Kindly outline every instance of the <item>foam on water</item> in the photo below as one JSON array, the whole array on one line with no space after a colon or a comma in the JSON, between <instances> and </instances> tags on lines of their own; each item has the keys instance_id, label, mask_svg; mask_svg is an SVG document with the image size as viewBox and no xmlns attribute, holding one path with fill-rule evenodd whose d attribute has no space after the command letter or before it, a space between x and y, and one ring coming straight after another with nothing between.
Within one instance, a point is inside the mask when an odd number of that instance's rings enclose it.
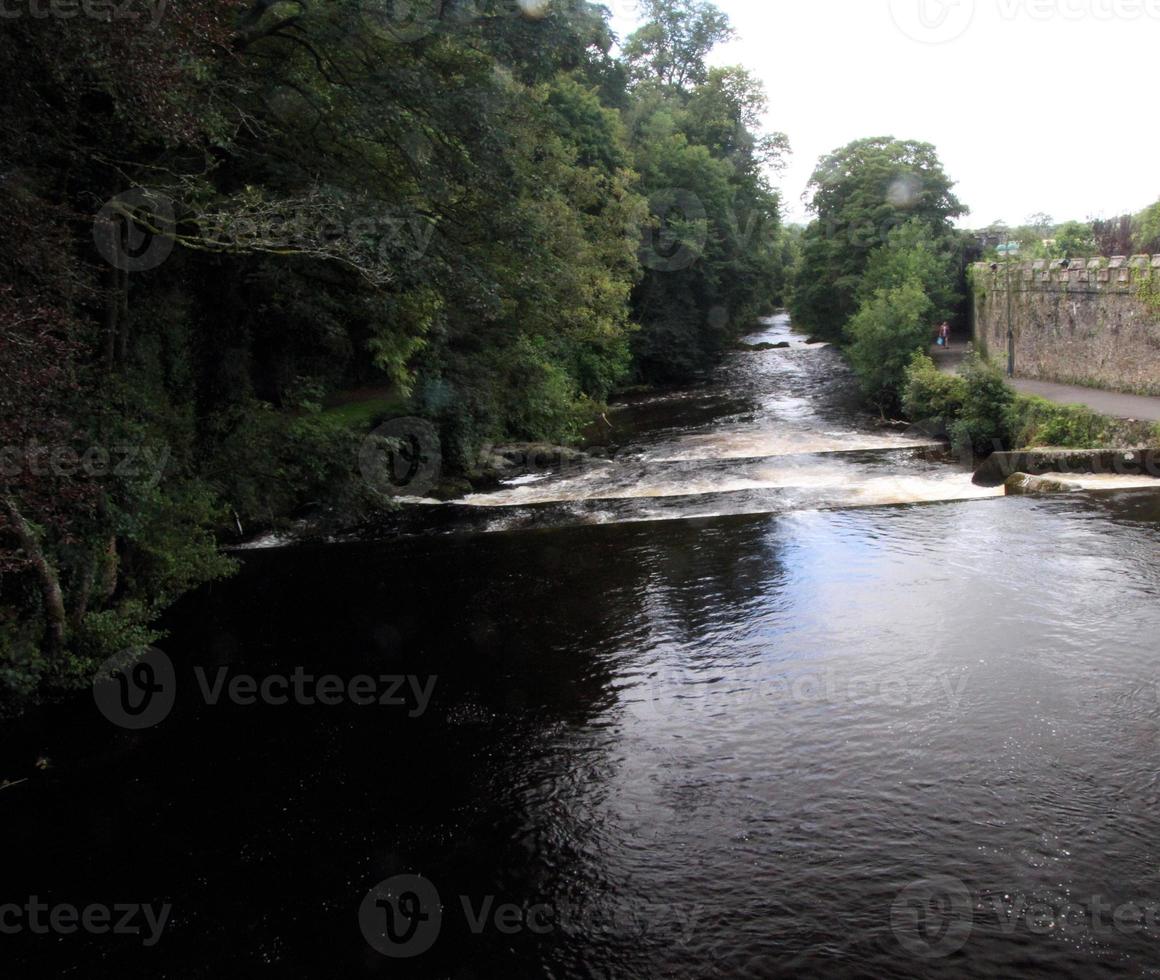
<instances>
[{"instance_id":1,"label":"foam on water","mask_svg":"<svg viewBox=\"0 0 1160 980\"><path fill-rule=\"evenodd\" d=\"M600 521L672 518L977 499L1003 495L1004 491L973 486L970 472L947 461L943 445L888 429L857 410L854 380L840 357L825 345L808 345L792 331L787 315L770 318L762 331L748 338L750 344L789 342L790 349L739 352L726 359L709 385L672 394L647 396L612 413L621 443L588 462L511 481L495 492L473 494L458 503L471 508L496 509L557 507L561 520L594 522L598 501L618 505L600 510ZM509 528L513 521L497 518L494 526Z\"/></svg>"}]
</instances>

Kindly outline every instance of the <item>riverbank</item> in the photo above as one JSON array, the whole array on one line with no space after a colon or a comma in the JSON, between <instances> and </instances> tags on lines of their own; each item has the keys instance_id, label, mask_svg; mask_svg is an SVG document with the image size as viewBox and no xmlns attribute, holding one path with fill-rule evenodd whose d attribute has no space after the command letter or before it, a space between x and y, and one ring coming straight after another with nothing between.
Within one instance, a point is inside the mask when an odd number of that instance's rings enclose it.
<instances>
[{"instance_id":1,"label":"riverbank","mask_svg":"<svg viewBox=\"0 0 1160 980\"><path fill-rule=\"evenodd\" d=\"M907 370L902 400L908 416L926 430L945 433L959 452L984 457L996 451L1045 448L1064 449L1142 449L1160 445L1160 422L1104 415L1083 404L1060 404L1037 395L1022 393L994 366L967 348L948 351L935 347L933 356L915 355Z\"/></svg>"}]
</instances>

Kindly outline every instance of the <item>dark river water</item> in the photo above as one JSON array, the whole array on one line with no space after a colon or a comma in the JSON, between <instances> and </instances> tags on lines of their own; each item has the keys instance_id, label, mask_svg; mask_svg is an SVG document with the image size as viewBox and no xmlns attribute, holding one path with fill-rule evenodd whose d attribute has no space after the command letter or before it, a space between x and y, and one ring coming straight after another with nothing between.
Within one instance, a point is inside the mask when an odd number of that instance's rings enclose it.
<instances>
[{"instance_id":1,"label":"dark river water","mask_svg":"<svg viewBox=\"0 0 1160 980\"><path fill-rule=\"evenodd\" d=\"M795 340L792 350L734 354L711 384L627 405L609 417L618 443L591 466L564 468L449 508L420 507L411 534L379 540L246 551L241 575L183 601L159 645L176 665L176 706L158 726L137 732L116 728L91 705L11 731L6 753L45 751L52 764L27 783L0 792L5 851L0 903L171 905L160 934L19 933L0 935L5 977L430 977L1114 977L1160 975L1160 492L1124 488L1041 498L998 498L916 441L853 414L836 354ZM392 704L210 704L192 670L216 674L405 677ZM783 317L756 340L790 337Z\"/></svg>"}]
</instances>

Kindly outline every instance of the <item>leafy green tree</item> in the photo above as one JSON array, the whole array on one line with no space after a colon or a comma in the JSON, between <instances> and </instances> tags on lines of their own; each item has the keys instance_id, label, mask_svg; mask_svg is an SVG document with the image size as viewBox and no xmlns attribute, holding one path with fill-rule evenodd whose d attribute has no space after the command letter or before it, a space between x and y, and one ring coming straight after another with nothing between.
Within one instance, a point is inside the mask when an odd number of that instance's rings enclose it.
<instances>
[{"instance_id":1,"label":"leafy green tree","mask_svg":"<svg viewBox=\"0 0 1160 980\"><path fill-rule=\"evenodd\" d=\"M1137 254L1160 254L1160 200L1136 215L1133 223L1134 249Z\"/></svg>"},{"instance_id":2,"label":"leafy green tree","mask_svg":"<svg viewBox=\"0 0 1160 980\"><path fill-rule=\"evenodd\" d=\"M865 272L859 284L857 297L863 303L882 290L892 290L913 281L919 283L931 302L931 316L938 321L949 319L962 298L956 287L960 276L960 244L951 236L935 236L928 225L920 221L911 221L891 231L885 243L870 254Z\"/></svg>"},{"instance_id":3,"label":"leafy green tree","mask_svg":"<svg viewBox=\"0 0 1160 980\"><path fill-rule=\"evenodd\" d=\"M960 416L967 397L967 382L961 375L944 372L935 364L926 351L915 352L906 370L902 399L902 407L906 417L912 421L925 427L931 436L946 436L950 427Z\"/></svg>"},{"instance_id":4,"label":"leafy green tree","mask_svg":"<svg viewBox=\"0 0 1160 980\"><path fill-rule=\"evenodd\" d=\"M750 73L738 67L709 68L704 60L713 44L731 35L727 20L709 3L653 3L646 7L651 20L630 40L626 55L637 79L626 118L641 190L649 199L653 214L640 251L645 275L633 295L634 316L641 328L632 341L636 379L668 383L686 380L705 370L762 313L771 312L785 287L778 194L769 186L768 175L786 149L785 136L760 130L768 104L763 89Z\"/></svg>"},{"instance_id":5,"label":"leafy green tree","mask_svg":"<svg viewBox=\"0 0 1160 980\"><path fill-rule=\"evenodd\" d=\"M1064 258L1086 258L1097 254L1098 247L1091 224L1074 221L1069 221L1057 227L1054 233L1054 244L1052 251L1054 256Z\"/></svg>"},{"instance_id":6,"label":"leafy green tree","mask_svg":"<svg viewBox=\"0 0 1160 980\"><path fill-rule=\"evenodd\" d=\"M1055 221L1051 216L1043 212L1038 212L1029 216L1024 225L1041 239L1048 237L1055 226Z\"/></svg>"},{"instance_id":7,"label":"leafy green tree","mask_svg":"<svg viewBox=\"0 0 1160 980\"><path fill-rule=\"evenodd\" d=\"M846 321L857 310L859 286L872 252L886 242L894 229L913 221L925 225L933 239L952 239L951 219L966 213L966 209L958 200L932 145L884 137L858 140L821 159L811 179L812 209L818 217L807 227L802 244L802 259L796 275L793 312L797 321L820 335L838 338Z\"/></svg>"},{"instance_id":8,"label":"leafy green tree","mask_svg":"<svg viewBox=\"0 0 1160 980\"><path fill-rule=\"evenodd\" d=\"M895 411L899 407L908 369L916 353L929 348L931 333L931 302L918 280L910 280L899 286L880 290L863 304L847 326L848 356L868 401L884 415Z\"/></svg>"},{"instance_id":9,"label":"leafy green tree","mask_svg":"<svg viewBox=\"0 0 1160 980\"><path fill-rule=\"evenodd\" d=\"M784 136L760 129L767 102L758 82L741 68L708 68L706 55L732 32L719 9L698 0L650 1L648 22L617 59L607 11L581 0L518 6L504 0L448 4L279 4L249 0L200 0L170 11L149 33L114 21L17 19L7 26L13 42L0 48L0 79L14 104L0 119L6 157L0 212L10 233L0 248L0 367L6 447L40 439L63 451L130 443L166 455L159 473L84 479L10 464L0 469L0 688L16 695L82 681L108 652L150 641L158 615L184 592L231 570L219 542L285 523L305 508L344 525L373 515L385 505L359 478L359 447L372 424L390 414L422 415L439 428L446 471L465 470L485 439L571 440L627 380L678 380L700 372L783 293L785 248L770 174L786 147ZM130 271L107 258L137 236L166 246L166 255L149 270ZM101 213L95 228L76 217Z\"/></svg>"},{"instance_id":10,"label":"leafy green tree","mask_svg":"<svg viewBox=\"0 0 1160 980\"><path fill-rule=\"evenodd\" d=\"M640 80L651 80L666 86L682 88L703 84L709 78L705 58L715 46L734 37L728 18L719 8L706 0L642 0L641 9L646 22L625 41L624 57L634 77Z\"/></svg>"},{"instance_id":11,"label":"leafy green tree","mask_svg":"<svg viewBox=\"0 0 1160 980\"><path fill-rule=\"evenodd\" d=\"M710 68L704 82L691 91L685 109L685 128L691 140L709 148L715 158L728 160L736 166L739 172L754 180L762 178L765 168L780 169L790 149L788 139L783 133L763 133L764 119L769 107L768 97L761 82L746 69L736 66Z\"/></svg>"}]
</instances>

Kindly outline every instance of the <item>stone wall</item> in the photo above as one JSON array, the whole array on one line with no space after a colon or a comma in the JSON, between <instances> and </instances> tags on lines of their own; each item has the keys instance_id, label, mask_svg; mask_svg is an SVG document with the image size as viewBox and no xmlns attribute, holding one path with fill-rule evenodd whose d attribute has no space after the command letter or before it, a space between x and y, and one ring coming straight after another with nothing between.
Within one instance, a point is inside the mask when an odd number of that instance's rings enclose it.
<instances>
[{"instance_id":1,"label":"stone wall","mask_svg":"<svg viewBox=\"0 0 1160 980\"><path fill-rule=\"evenodd\" d=\"M1141 256L1075 260L1065 267L1062 261L1007 262L974 264L971 275L974 295L973 332L975 342L996 364L1007 365L1008 279L1010 283L1011 323L1016 340L1016 376L1141 394L1160 395L1160 256Z\"/></svg>"}]
</instances>

